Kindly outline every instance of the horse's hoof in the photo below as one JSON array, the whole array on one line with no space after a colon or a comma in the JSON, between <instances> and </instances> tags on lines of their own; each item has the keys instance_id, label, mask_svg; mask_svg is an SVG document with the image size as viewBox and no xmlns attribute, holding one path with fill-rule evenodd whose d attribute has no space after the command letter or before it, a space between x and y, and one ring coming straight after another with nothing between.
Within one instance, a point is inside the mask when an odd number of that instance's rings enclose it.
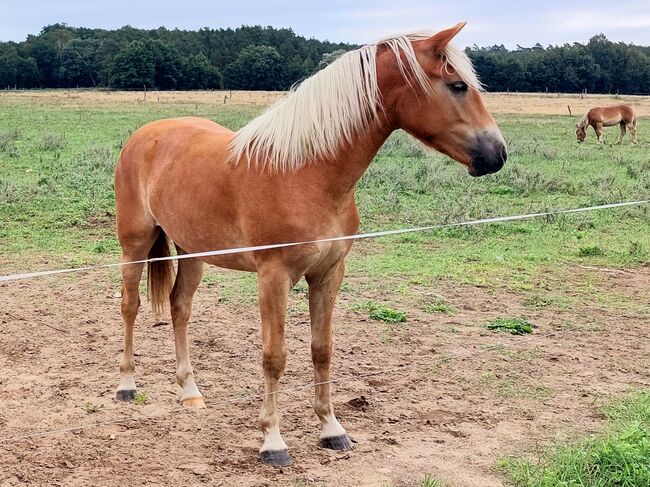
<instances>
[{"instance_id":1,"label":"horse's hoof","mask_svg":"<svg viewBox=\"0 0 650 487\"><path fill-rule=\"evenodd\" d=\"M129 402L134 400L136 396L136 390L132 389L134 390L117 390L116 395L116 400L119 401Z\"/></svg>"},{"instance_id":2,"label":"horse's hoof","mask_svg":"<svg viewBox=\"0 0 650 487\"><path fill-rule=\"evenodd\" d=\"M349 450L353 448L352 444L347 434L331 437L321 438L321 445L323 448L342 451Z\"/></svg>"},{"instance_id":3,"label":"horse's hoof","mask_svg":"<svg viewBox=\"0 0 650 487\"><path fill-rule=\"evenodd\" d=\"M191 398L186 398L181 400L181 405L185 408L206 408L205 403L203 397L189 397Z\"/></svg>"},{"instance_id":4,"label":"horse's hoof","mask_svg":"<svg viewBox=\"0 0 650 487\"><path fill-rule=\"evenodd\" d=\"M260 459L262 463L278 467L283 467L291 465L293 462L293 460L289 454L287 448L282 450L268 450L260 452Z\"/></svg>"}]
</instances>

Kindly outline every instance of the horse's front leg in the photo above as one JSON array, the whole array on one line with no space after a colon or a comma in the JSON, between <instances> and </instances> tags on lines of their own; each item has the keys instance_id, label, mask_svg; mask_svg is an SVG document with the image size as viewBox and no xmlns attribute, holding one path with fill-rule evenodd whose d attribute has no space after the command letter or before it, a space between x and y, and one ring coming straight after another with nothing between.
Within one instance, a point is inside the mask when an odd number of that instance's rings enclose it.
<instances>
[{"instance_id":1,"label":"horse's front leg","mask_svg":"<svg viewBox=\"0 0 650 487\"><path fill-rule=\"evenodd\" d=\"M344 429L335 416L331 399L330 383L330 366L332 351L332 317L335 301L344 276L344 263L342 259L331 271L323 275L307 276L309 287L309 300L312 336L311 350L315 376L315 398L314 405L315 411L322 424L321 437L321 446L331 449L340 450L352 449L352 445Z\"/></svg>"},{"instance_id":2,"label":"horse's front leg","mask_svg":"<svg viewBox=\"0 0 650 487\"><path fill-rule=\"evenodd\" d=\"M603 144L604 140L603 135L604 135L603 124L601 123L597 123L593 126L597 136L597 140L599 144Z\"/></svg>"},{"instance_id":3,"label":"horse's front leg","mask_svg":"<svg viewBox=\"0 0 650 487\"><path fill-rule=\"evenodd\" d=\"M277 466L289 466L293 461L288 452L287 446L280 433L280 422L277 404L278 389L279 381L284 372L286 360L286 352L284 336L285 318L289 291L293 283L289 273L281 266L267 264L258 269L259 302L262 325L262 361L265 379L265 392L262 409L260 415L260 423L264 436L264 442L260 450L261 462Z\"/></svg>"}]
</instances>

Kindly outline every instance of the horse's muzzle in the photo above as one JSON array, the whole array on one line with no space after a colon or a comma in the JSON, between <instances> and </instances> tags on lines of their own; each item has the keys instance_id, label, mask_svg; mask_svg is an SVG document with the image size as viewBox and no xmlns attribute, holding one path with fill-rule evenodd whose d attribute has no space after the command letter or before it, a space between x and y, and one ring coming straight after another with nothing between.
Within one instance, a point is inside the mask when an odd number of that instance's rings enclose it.
<instances>
[{"instance_id":1,"label":"horse's muzzle","mask_svg":"<svg viewBox=\"0 0 650 487\"><path fill-rule=\"evenodd\" d=\"M507 151L505 142L499 132L495 133L487 131L477 134L475 141L470 150L471 160L468 171L471 176L477 177L498 172L503 166L507 159Z\"/></svg>"}]
</instances>

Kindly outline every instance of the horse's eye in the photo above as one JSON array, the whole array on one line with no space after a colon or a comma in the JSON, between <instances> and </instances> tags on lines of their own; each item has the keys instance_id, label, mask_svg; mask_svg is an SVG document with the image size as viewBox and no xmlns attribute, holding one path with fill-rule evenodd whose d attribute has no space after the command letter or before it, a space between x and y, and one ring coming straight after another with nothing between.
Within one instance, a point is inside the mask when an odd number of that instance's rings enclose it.
<instances>
[{"instance_id":1,"label":"horse's eye","mask_svg":"<svg viewBox=\"0 0 650 487\"><path fill-rule=\"evenodd\" d=\"M466 92L468 89L468 85L463 81L457 81L455 82L447 84L449 88L453 91L457 93L459 93Z\"/></svg>"}]
</instances>

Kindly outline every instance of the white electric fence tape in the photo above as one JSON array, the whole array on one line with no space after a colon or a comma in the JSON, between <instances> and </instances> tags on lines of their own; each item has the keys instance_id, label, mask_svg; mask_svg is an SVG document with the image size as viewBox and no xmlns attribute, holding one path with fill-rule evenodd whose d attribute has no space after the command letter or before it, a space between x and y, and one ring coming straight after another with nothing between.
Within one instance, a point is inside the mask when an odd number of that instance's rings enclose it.
<instances>
[{"instance_id":1,"label":"white electric fence tape","mask_svg":"<svg viewBox=\"0 0 650 487\"><path fill-rule=\"evenodd\" d=\"M310 244L371 238L453 227L472 226L484 224L523 220L547 216L585 212L606 209L641 205L650 203L650 199L626 202L615 203L570 209L488 218L469 221L392 230L381 231L319 239L307 241L272 244L207 251L132 261L91 266L53 270L22 273L0 276L0 282L14 281L67 273L82 272L115 267L159 261L187 259L231 254L275 249Z\"/></svg>"}]
</instances>

